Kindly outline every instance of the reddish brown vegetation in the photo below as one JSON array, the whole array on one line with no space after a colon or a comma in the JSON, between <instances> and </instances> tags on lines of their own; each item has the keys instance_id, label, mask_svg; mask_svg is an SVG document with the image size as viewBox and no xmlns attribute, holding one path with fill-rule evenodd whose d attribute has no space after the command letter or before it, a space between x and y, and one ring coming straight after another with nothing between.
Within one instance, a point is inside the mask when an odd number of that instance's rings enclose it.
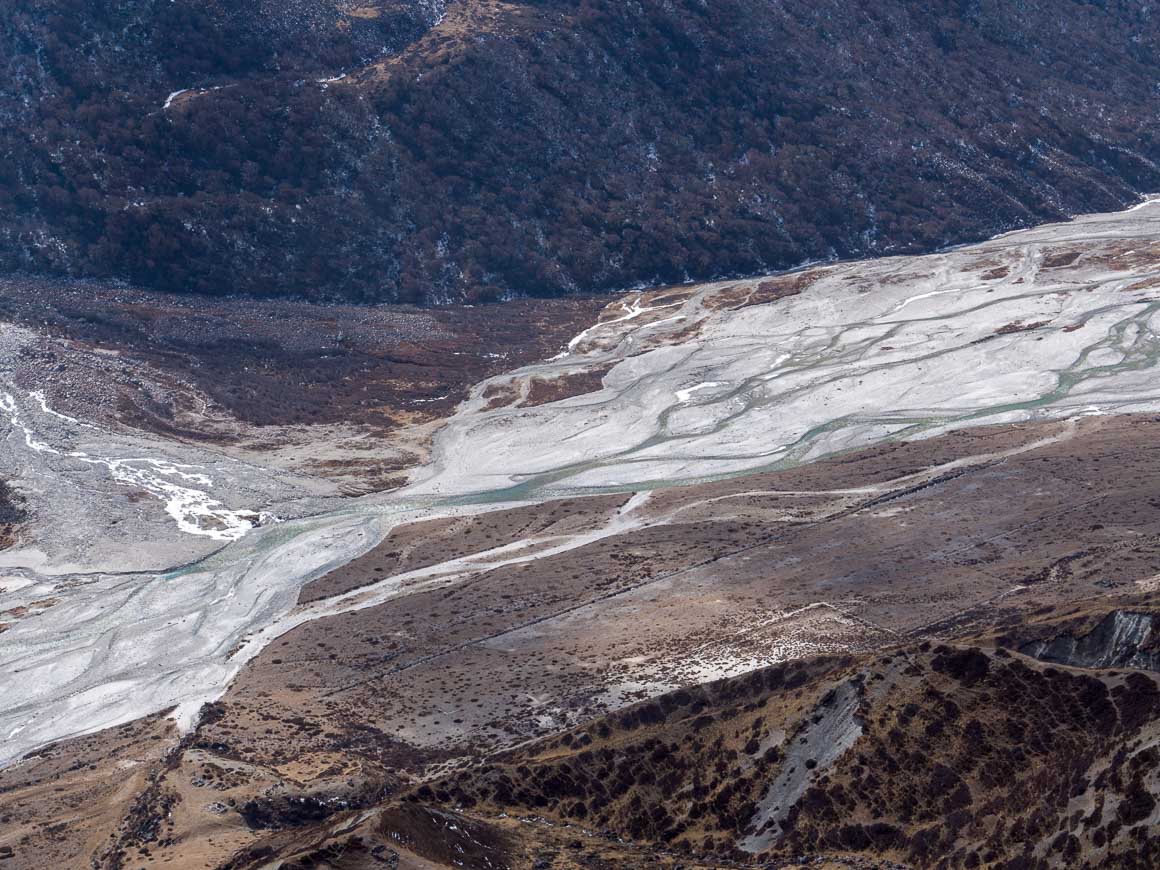
<instances>
[{"instance_id":1,"label":"reddish brown vegetation","mask_svg":"<svg viewBox=\"0 0 1160 870\"><path fill-rule=\"evenodd\" d=\"M93 0L10 0L0 24L7 87L0 91L0 267L121 278L164 290L409 301L563 294L740 274L761 274L812 259L935 248L1037 221L1122 206L1160 185L1160 150L1148 126L1157 75L1157 32L1145 4L957 2L852 4L843 0L719 0L466 3L434 28L430 4L366 0L362 14L335 0L104 3ZM162 111L170 91L195 89ZM342 84L317 81L351 71Z\"/></svg>"},{"instance_id":2,"label":"reddish brown vegetation","mask_svg":"<svg viewBox=\"0 0 1160 870\"><path fill-rule=\"evenodd\" d=\"M1043 327L1049 325L1050 321L1038 321L1030 323L1012 322L1004 325L995 330L995 335L1006 335L1035 330Z\"/></svg>"},{"instance_id":3,"label":"reddish brown vegetation","mask_svg":"<svg viewBox=\"0 0 1160 870\"><path fill-rule=\"evenodd\" d=\"M604 377L612 367L607 366L594 369L562 375L554 379L534 378L530 383L527 395L522 404L523 408L545 404L594 392L601 389Z\"/></svg>"}]
</instances>

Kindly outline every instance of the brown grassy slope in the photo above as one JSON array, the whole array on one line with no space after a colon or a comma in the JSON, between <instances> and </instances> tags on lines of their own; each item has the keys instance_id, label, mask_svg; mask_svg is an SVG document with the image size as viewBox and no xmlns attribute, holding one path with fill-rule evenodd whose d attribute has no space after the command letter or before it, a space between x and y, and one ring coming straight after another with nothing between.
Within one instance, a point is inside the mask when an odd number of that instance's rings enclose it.
<instances>
[{"instance_id":1,"label":"brown grassy slope","mask_svg":"<svg viewBox=\"0 0 1160 870\"><path fill-rule=\"evenodd\" d=\"M857 852L923 866L1045 866L1053 862L1150 866L1160 853L1152 820L1160 755L1155 747L1160 698L1154 677L1144 673L1084 672L1052 667L998 649L925 645L857 662L820 662L783 666L644 703L473 771L418 790L414 799L464 807L470 814L534 814L703 858L744 860L736 844L754 831L753 818L769 786L790 766L812 767L805 791L776 830L767 858L830 852ZM799 741L835 710L835 689L850 680L856 686L861 737L828 768L798 750Z\"/></svg>"}]
</instances>

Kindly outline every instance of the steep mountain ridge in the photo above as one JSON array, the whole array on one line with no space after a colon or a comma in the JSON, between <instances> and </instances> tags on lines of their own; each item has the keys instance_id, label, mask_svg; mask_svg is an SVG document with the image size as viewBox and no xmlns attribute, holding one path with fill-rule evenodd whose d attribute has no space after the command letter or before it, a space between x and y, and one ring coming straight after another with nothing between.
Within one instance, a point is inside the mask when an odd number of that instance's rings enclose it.
<instances>
[{"instance_id":1,"label":"steep mountain ridge","mask_svg":"<svg viewBox=\"0 0 1160 870\"><path fill-rule=\"evenodd\" d=\"M1049 866L1063 856L1099 855L1124 867L1149 858L1157 844L1140 851L1156 803L1149 790L1158 770L1154 729L1160 700L1154 680L1139 674L1084 674L1034 666L1003 651L926 644L813 676L792 667L754 673L729 685L644 704L528 752L418 792L416 796L492 813L538 814L699 856L743 862L747 853L784 860L821 851L862 852L919 866ZM1098 773L1099 806L1078 812ZM847 721L854 726L845 740L838 737Z\"/></svg>"},{"instance_id":2,"label":"steep mountain ridge","mask_svg":"<svg viewBox=\"0 0 1160 870\"><path fill-rule=\"evenodd\" d=\"M861 868L941 867L948 868L1148 867L1157 859L1158 720L1160 695L1154 676L1143 671L1052 667L980 637L949 645L911 640L883 653L796 661L657 697L412 789L341 824L304 828L287 809L262 845L236 857L230 867L257 867L277 856L291 866L368 868L377 866L503 868L780 867L808 863ZM1059 622L1018 625L1014 635L1059 630ZM1125 611L1089 606L1084 616L1100 623Z\"/></svg>"},{"instance_id":3,"label":"steep mountain ridge","mask_svg":"<svg viewBox=\"0 0 1160 870\"><path fill-rule=\"evenodd\" d=\"M0 25L0 61L12 84L1 99L0 268L126 279L162 290L425 302L593 291L777 269L811 259L928 249L1082 211L1117 208L1160 186L1160 143L1141 119L1155 113L1158 33L1149 5L1141 2L892 2L866 7L837 2L729 0L715 4L552 0L431 2L306 0L291 4L21 0Z\"/></svg>"}]
</instances>

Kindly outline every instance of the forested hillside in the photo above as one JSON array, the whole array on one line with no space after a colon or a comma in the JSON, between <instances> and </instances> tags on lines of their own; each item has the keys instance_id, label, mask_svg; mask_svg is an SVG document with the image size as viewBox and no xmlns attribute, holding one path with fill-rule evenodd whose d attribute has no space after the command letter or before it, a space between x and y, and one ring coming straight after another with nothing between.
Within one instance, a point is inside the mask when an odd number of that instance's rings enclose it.
<instances>
[{"instance_id":1,"label":"forested hillside","mask_svg":"<svg viewBox=\"0 0 1160 870\"><path fill-rule=\"evenodd\" d=\"M851 3L846 0L448 0L293 0L10 0L0 21L0 269L122 279L165 291L431 302L594 291L778 269L804 260L931 249L1078 212L1115 209L1160 186L1160 146L1153 121L1160 105L1157 21L1143 0L948 0Z\"/></svg>"}]
</instances>

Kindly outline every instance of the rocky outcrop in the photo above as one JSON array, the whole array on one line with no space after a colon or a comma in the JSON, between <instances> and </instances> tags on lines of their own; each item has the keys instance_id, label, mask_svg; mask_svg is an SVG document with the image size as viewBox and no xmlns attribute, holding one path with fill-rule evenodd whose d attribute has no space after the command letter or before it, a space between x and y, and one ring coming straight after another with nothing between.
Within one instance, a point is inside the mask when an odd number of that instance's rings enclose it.
<instances>
[{"instance_id":1,"label":"rocky outcrop","mask_svg":"<svg viewBox=\"0 0 1160 870\"><path fill-rule=\"evenodd\" d=\"M23 500L6 481L0 480L0 549L10 546L14 539L17 528L27 517L23 504Z\"/></svg>"},{"instance_id":2,"label":"rocky outcrop","mask_svg":"<svg viewBox=\"0 0 1160 870\"><path fill-rule=\"evenodd\" d=\"M1085 668L1139 668L1160 672L1160 647L1155 615L1118 610L1108 614L1090 631L1080 634L1065 633L1054 637L1025 643L1018 649L1022 653L1044 661Z\"/></svg>"}]
</instances>

